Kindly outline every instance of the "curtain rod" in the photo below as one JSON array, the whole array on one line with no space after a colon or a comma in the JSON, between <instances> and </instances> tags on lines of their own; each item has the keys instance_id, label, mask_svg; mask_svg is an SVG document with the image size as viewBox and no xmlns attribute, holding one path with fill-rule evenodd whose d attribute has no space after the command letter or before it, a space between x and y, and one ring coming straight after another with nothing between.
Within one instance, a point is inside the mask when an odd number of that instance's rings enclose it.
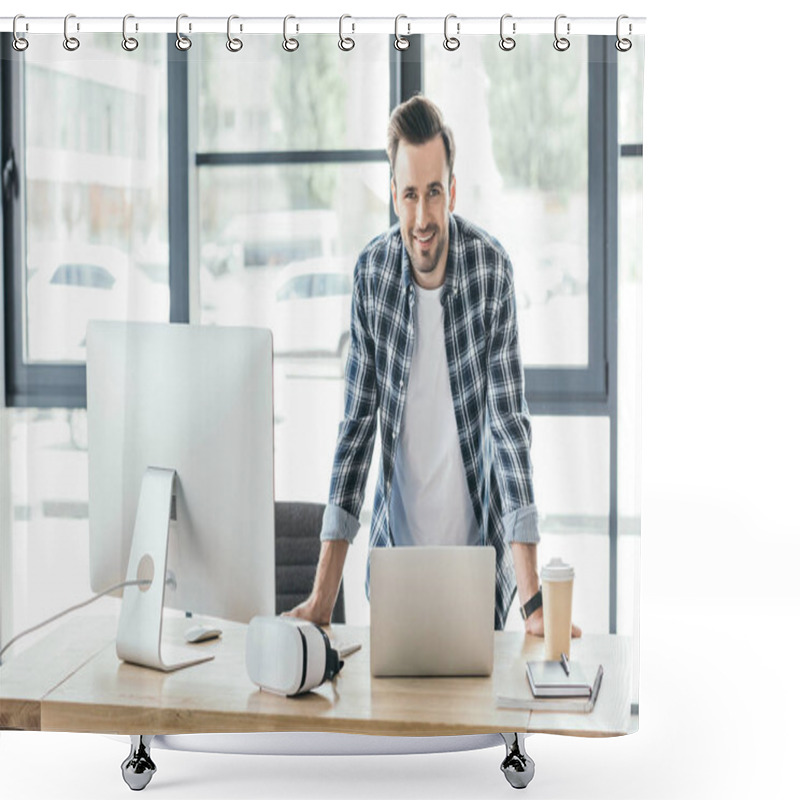
<instances>
[{"instance_id":1,"label":"curtain rod","mask_svg":"<svg viewBox=\"0 0 800 800\"><path fill-rule=\"evenodd\" d=\"M400 36L416 34L444 34L444 17L401 17L396 21L394 17L359 17L347 15L342 24L344 33L349 35L368 34L394 34L397 23ZM559 31L574 35L615 35L617 31L617 18L571 17L560 14ZM68 23L70 35L81 33L122 33L122 17L85 17L70 15ZM464 17L452 16L449 22L449 30L456 35L498 34L500 30L500 17ZM284 34L284 17L235 17L231 30L237 34ZM289 23L289 32L296 34L338 34L340 30L339 17L312 17L296 16ZM511 35L534 34L553 34L555 17L522 17L506 16L505 29ZM64 34L65 17L33 17L21 16L17 22L17 33L21 35L55 33ZM201 17L181 15L180 30L183 35L198 33L226 33L228 29L228 17ZM165 17L131 17L127 21L127 33L176 33L177 18ZM624 36L645 34L645 17L624 18L622 31ZM12 32L14 17L0 17L0 32Z\"/></svg>"}]
</instances>

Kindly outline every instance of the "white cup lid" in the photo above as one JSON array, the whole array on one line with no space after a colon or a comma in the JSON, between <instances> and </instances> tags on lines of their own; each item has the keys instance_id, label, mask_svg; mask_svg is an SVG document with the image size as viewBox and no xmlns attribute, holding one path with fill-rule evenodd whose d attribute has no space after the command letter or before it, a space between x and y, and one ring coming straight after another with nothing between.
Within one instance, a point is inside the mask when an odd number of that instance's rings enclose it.
<instances>
[{"instance_id":1,"label":"white cup lid","mask_svg":"<svg viewBox=\"0 0 800 800\"><path fill-rule=\"evenodd\" d=\"M574 568L566 563L560 558L552 558L548 564L543 567L541 576L542 580L551 581L569 581L574 579Z\"/></svg>"}]
</instances>

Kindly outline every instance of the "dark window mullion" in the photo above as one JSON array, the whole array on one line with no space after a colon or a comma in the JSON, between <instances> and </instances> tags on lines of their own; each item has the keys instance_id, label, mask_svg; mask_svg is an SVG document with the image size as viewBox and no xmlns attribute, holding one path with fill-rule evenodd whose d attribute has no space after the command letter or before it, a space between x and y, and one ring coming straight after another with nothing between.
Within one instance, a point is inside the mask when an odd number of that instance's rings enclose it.
<instances>
[{"instance_id":1,"label":"dark window mullion","mask_svg":"<svg viewBox=\"0 0 800 800\"><path fill-rule=\"evenodd\" d=\"M588 246L589 271L588 292L588 363L586 367L543 367L529 366L525 368L526 398L531 409L559 402L597 403L604 408L608 408L607 353L607 301L605 280L606 270L615 267L616 239L616 210L609 207L610 197L607 191L608 176L616 163L616 125L613 130L613 148L610 140L611 106L616 110L616 98L609 98L606 80L608 68L604 37L590 36L589 40L588 77Z\"/></svg>"},{"instance_id":2,"label":"dark window mullion","mask_svg":"<svg viewBox=\"0 0 800 800\"><path fill-rule=\"evenodd\" d=\"M618 349L618 242L619 198L618 183L620 151L618 137L618 75L617 56L612 37L600 37L603 49L603 87L605 122L604 126L606 139L604 192L605 198L605 239L604 256L605 262L606 356L608 363L609 443L609 503L608 522L609 544L609 633L617 634L618 552L619 522L619 485L618 480L619 458L619 393L618 388L619 372Z\"/></svg>"},{"instance_id":3,"label":"dark window mullion","mask_svg":"<svg viewBox=\"0 0 800 800\"><path fill-rule=\"evenodd\" d=\"M18 86L20 78L19 58L10 47L8 34L1 34L0 39L0 77L2 81L0 96L3 105L1 118L2 128L0 135L0 165L5 171L13 151L17 193L16 197L3 186L2 208L3 233L3 273L5 394L7 406L13 405L22 371L22 310L17 253L20 246L19 204L20 172L19 126L14 126L21 98Z\"/></svg>"},{"instance_id":4,"label":"dark window mullion","mask_svg":"<svg viewBox=\"0 0 800 800\"><path fill-rule=\"evenodd\" d=\"M196 153L195 162L197 166L239 166L301 164L338 164L386 161L386 151L379 149L364 149L364 150L276 151L228 152L216 152Z\"/></svg>"},{"instance_id":5,"label":"dark window mullion","mask_svg":"<svg viewBox=\"0 0 800 800\"><path fill-rule=\"evenodd\" d=\"M390 113L398 105L423 91L424 71L424 37L418 34L408 37L410 44L406 50L398 51L394 46L394 36L390 37L389 41L390 51ZM398 220L390 197L389 208L389 219L390 225L396 224Z\"/></svg>"},{"instance_id":6,"label":"dark window mullion","mask_svg":"<svg viewBox=\"0 0 800 800\"><path fill-rule=\"evenodd\" d=\"M167 49L167 121L168 183L168 234L170 306L170 323L188 323L190 319L190 223L189 118L189 98L188 51L178 51L171 37L167 35L165 45Z\"/></svg>"}]
</instances>

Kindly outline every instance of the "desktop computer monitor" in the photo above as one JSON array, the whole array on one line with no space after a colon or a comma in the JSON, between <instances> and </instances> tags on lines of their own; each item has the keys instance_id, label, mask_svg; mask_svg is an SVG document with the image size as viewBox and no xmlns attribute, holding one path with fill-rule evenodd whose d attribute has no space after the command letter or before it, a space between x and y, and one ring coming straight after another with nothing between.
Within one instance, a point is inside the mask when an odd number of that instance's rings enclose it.
<instances>
[{"instance_id":1,"label":"desktop computer monitor","mask_svg":"<svg viewBox=\"0 0 800 800\"><path fill-rule=\"evenodd\" d=\"M185 654L167 659L161 651L162 606L244 622L256 615L275 614L272 341L270 330L167 324L90 322L87 335L87 386L91 587L95 592L137 577L153 580L149 587L125 587L116 649L122 659L161 669L173 669L193 661Z\"/></svg>"}]
</instances>

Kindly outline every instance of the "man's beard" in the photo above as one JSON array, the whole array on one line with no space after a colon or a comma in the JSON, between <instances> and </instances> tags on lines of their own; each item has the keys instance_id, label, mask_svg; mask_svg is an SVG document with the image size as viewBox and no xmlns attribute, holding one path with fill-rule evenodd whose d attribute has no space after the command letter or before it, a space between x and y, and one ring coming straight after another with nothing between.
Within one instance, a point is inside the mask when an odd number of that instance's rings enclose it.
<instances>
[{"instance_id":1,"label":"man's beard","mask_svg":"<svg viewBox=\"0 0 800 800\"><path fill-rule=\"evenodd\" d=\"M440 230L437 227L434 231L437 241L435 248L428 256L421 256L416 253L414 249L413 244L416 240L412 233L412 247L405 246L412 265L415 271L421 274L427 274L433 272L436 268L440 260L446 244Z\"/></svg>"}]
</instances>

